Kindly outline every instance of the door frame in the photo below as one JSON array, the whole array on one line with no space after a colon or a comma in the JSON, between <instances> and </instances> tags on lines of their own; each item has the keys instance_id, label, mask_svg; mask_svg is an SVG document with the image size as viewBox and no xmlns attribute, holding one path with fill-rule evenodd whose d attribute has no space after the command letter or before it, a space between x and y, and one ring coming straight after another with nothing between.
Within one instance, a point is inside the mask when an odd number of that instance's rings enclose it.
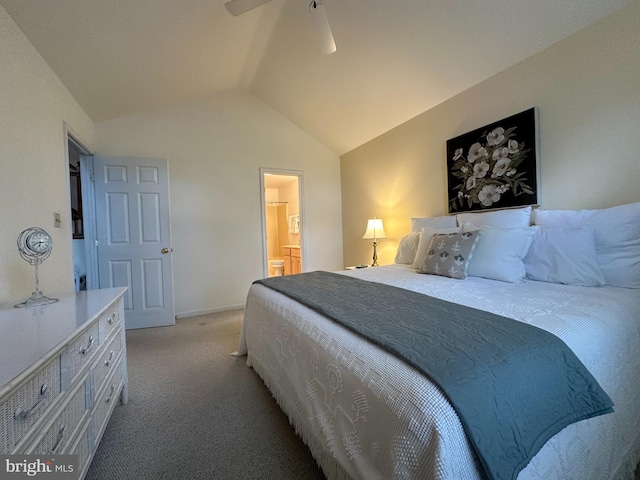
<instances>
[{"instance_id":1,"label":"door frame","mask_svg":"<svg viewBox=\"0 0 640 480\"><path fill-rule=\"evenodd\" d=\"M260 191L261 225L262 235L263 278L267 278L269 273L266 215L266 190L264 178L266 174L285 176L294 176L298 177L298 188L299 214L302 219L300 230L300 243L301 265L301 270L305 272L306 256L306 221L304 195L304 175L303 171L273 168L259 167Z\"/></svg>"}]
</instances>

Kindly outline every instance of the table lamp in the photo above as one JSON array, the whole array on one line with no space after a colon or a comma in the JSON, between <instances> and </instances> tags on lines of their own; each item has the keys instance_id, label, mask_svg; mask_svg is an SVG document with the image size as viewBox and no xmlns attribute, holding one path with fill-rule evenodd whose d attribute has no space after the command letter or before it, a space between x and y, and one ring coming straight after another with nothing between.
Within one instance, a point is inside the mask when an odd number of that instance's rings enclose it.
<instances>
[{"instance_id":1,"label":"table lamp","mask_svg":"<svg viewBox=\"0 0 640 480\"><path fill-rule=\"evenodd\" d=\"M378 266L377 259L377 253L376 248L378 239L383 239L388 238L383 226L382 220L377 218L373 218L368 220L366 230L362 238L372 240L373 246L373 262L371 266Z\"/></svg>"}]
</instances>

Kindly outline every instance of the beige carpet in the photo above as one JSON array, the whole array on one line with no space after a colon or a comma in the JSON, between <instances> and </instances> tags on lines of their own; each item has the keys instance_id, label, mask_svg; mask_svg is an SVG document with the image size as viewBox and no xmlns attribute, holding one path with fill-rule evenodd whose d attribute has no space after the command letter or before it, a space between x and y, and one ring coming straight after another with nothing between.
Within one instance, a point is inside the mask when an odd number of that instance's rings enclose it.
<instances>
[{"instance_id":1,"label":"beige carpet","mask_svg":"<svg viewBox=\"0 0 640 480\"><path fill-rule=\"evenodd\" d=\"M176 326L127 331L127 339L130 385L129 404L116 407L86 478L91 480L164 479L228 479L319 480L325 477L258 376L245 363L247 359L229 356L237 347L243 311L233 311L178 320Z\"/></svg>"}]
</instances>

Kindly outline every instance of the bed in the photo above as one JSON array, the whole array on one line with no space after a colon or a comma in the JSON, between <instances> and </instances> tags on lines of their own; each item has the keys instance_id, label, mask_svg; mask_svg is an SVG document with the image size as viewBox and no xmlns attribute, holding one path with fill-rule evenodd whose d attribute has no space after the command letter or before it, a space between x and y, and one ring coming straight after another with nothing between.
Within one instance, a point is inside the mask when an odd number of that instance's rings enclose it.
<instances>
[{"instance_id":1,"label":"bed","mask_svg":"<svg viewBox=\"0 0 640 480\"><path fill-rule=\"evenodd\" d=\"M640 457L640 292L640 203L602 210L580 211L536 211L528 209L432 219L412 219L411 233L401 239L395 265L345 271L336 274L393 286L492 313L545 330L564 341L615 403L614 412L571 423L550 438L518 474L517 479L632 479ZM259 374L329 479L478 479L486 477L455 409L438 385L404 361L320 313L263 284L254 283L249 290L238 355L247 355L247 364ZM464 278L425 272L422 258L435 237L476 230L479 225L485 238L507 236L508 242L500 246L502 258L483 263L490 252L478 242L465 268ZM518 249L514 234L525 239ZM503 255L507 248L515 249L509 259ZM539 267L551 259L546 269Z\"/></svg>"}]
</instances>

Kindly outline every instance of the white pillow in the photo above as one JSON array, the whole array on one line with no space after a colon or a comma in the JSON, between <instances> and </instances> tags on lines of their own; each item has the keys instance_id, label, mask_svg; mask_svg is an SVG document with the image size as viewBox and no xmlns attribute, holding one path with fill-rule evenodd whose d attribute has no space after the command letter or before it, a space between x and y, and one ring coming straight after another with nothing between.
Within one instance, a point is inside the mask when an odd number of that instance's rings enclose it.
<instances>
[{"instance_id":1,"label":"white pillow","mask_svg":"<svg viewBox=\"0 0 640 480\"><path fill-rule=\"evenodd\" d=\"M631 288L640 288L640 202L597 210L534 210L533 218L535 224L544 227L590 227L594 233L597 258L607 285Z\"/></svg>"},{"instance_id":2,"label":"white pillow","mask_svg":"<svg viewBox=\"0 0 640 480\"><path fill-rule=\"evenodd\" d=\"M483 231L475 248L475 252L468 265L467 272L469 276L481 277L508 282L517 282L523 279L526 273L523 260L528 251L537 228L533 227L515 228L495 228L464 223L463 232L478 230Z\"/></svg>"},{"instance_id":3,"label":"white pillow","mask_svg":"<svg viewBox=\"0 0 640 480\"><path fill-rule=\"evenodd\" d=\"M414 232L404 235L401 239L398 245L394 263L399 264L406 264L410 265L413 264L418 248L420 237L420 232Z\"/></svg>"},{"instance_id":4,"label":"white pillow","mask_svg":"<svg viewBox=\"0 0 640 480\"><path fill-rule=\"evenodd\" d=\"M424 263L432 236L435 234L447 234L456 233L460 231L459 227L447 228L437 228L424 227L421 231L418 247L415 258L412 264L413 268L420 269Z\"/></svg>"},{"instance_id":5,"label":"white pillow","mask_svg":"<svg viewBox=\"0 0 640 480\"><path fill-rule=\"evenodd\" d=\"M420 233L424 227L435 228L455 228L458 226L456 222L456 216L438 216L440 217L426 218L410 218L411 226L410 231Z\"/></svg>"},{"instance_id":6,"label":"white pillow","mask_svg":"<svg viewBox=\"0 0 640 480\"><path fill-rule=\"evenodd\" d=\"M527 207L494 211L474 213L463 213L455 215L459 226L465 223L469 223L477 225L488 226L496 228L510 228L527 227L531 225L531 206Z\"/></svg>"},{"instance_id":7,"label":"white pillow","mask_svg":"<svg viewBox=\"0 0 640 480\"><path fill-rule=\"evenodd\" d=\"M605 284L605 279L597 260L594 236L593 230L587 227L577 228L558 228L541 228L535 235L528 253L524 259L525 270L529 279L540 281L572 285L593 286L601 286Z\"/></svg>"}]
</instances>

